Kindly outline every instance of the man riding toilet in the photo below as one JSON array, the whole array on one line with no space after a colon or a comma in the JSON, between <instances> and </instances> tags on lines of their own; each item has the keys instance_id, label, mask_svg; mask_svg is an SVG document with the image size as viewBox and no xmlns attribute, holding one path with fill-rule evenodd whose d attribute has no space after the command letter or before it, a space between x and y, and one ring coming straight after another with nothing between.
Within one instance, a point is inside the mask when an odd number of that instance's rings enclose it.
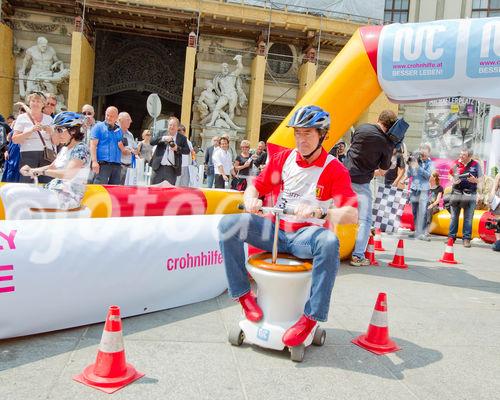
<instances>
[{"instance_id":1,"label":"man riding toilet","mask_svg":"<svg viewBox=\"0 0 500 400\"><path fill-rule=\"evenodd\" d=\"M301 345L319 321L327 321L331 294L339 265L339 240L331 229L332 225L357 223L357 198L352 189L348 171L338 160L323 149L322 143L330 127L330 114L315 105L298 108L287 125L294 128L296 148L284 150L271 156L267 165L253 183L248 186L244 194L244 205L247 213L224 216L219 224L219 241L225 264L230 296L239 301L248 320L258 323L263 317L263 312L251 290L245 263L244 242L265 251L271 251L273 244L274 220L258 215L263 204L260 197L273 194L273 206L293 211L293 215L284 214L280 221L278 240L278 253L289 253L298 258L313 260L311 289L302 317L283 334L282 342L289 347Z\"/></svg>"}]
</instances>

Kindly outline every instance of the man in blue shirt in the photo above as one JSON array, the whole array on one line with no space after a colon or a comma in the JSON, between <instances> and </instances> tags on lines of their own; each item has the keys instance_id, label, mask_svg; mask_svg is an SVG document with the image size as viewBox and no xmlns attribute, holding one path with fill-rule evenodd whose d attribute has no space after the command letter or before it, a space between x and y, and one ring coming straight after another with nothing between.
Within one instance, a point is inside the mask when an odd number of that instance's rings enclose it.
<instances>
[{"instance_id":1,"label":"man in blue shirt","mask_svg":"<svg viewBox=\"0 0 500 400\"><path fill-rule=\"evenodd\" d=\"M111 106L106 109L105 116L105 121L99 122L92 128L91 132L90 149L92 161L92 170L95 174L94 181L95 184L105 184L116 185L120 184L121 164L121 160L122 154L127 155L131 154L130 150L126 149L122 142L123 134L120 128L116 123L118 119L118 108Z\"/></svg>"},{"instance_id":2,"label":"man in blue shirt","mask_svg":"<svg viewBox=\"0 0 500 400\"><path fill-rule=\"evenodd\" d=\"M433 165L430 156L431 149L429 144L424 143L420 145L418 154L412 155L408 161L408 176L413 178L410 187L410 199L415 228L414 234L409 236L420 240L431 241L425 231L425 220L429 194L430 185L429 180L433 169Z\"/></svg>"}]
</instances>

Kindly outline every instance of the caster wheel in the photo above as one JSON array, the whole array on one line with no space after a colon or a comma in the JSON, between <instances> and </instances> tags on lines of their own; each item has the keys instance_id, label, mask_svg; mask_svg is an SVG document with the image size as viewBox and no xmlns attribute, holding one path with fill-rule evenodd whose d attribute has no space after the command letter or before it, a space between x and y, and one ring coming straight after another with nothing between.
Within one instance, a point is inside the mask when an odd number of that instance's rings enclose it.
<instances>
[{"instance_id":1,"label":"caster wheel","mask_svg":"<svg viewBox=\"0 0 500 400\"><path fill-rule=\"evenodd\" d=\"M232 346L241 346L244 340L244 334L242 330L241 330L239 326L238 326L231 328L231 329L228 336L228 340Z\"/></svg>"},{"instance_id":2,"label":"caster wheel","mask_svg":"<svg viewBox=\"0 0 500 400\"><path fill-rule=\"evenodd\" d=\"M326 338L326 331L323 329L318 327L315 332L312 343L317 346L323 346L325 342Z\"/></svg>"},{"instance_id":3,"label":"caster wheel","mask_svg":"<svg viewBox=\"0 0 500 400\"><path fill-rule=\"evenodd\" d=\"M305 352L305 348L304 344L302 344L298 346L294 346L289 348L291 355L291 360L297 362L302 362L304 358Z\"/></svg>"}]
</instances>

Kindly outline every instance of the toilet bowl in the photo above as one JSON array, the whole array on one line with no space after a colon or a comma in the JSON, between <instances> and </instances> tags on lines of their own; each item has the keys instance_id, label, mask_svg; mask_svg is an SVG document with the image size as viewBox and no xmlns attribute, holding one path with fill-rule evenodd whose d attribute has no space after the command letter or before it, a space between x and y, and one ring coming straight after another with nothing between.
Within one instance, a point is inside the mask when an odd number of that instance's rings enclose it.
<instances>
[{"instance_id":1,"label":"toilet bowl","mask_svg":"<svg viewBox=\"0 0 500 400\"><path fill-rule=\"evenodd\" d=\"M287 254L278 254L277 261L273 265L271 253L262 253L251 256L248 260L247 269L254 279L257 285L257 301L263 312L263 319L256 323L250 321L246 319L240 321L239 326L246 341L269 349L282 350L286 347L281 339L286 330L296 323L303 313L304 307L309 295L311 285L312 265L309 260L301 260ZM313 340L316 329L314 329L305 341L304 346L310 345Z\"/></svg>"}]
</instances>

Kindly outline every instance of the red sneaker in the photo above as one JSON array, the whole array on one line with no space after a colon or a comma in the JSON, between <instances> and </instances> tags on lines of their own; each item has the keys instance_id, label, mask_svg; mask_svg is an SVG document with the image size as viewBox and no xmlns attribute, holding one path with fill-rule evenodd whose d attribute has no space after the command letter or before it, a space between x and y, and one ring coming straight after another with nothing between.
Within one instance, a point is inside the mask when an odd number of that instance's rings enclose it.
<instances>
[{"instance_id":1,"label":"red sneaker","mask_svg":"<svg viewBox=\"0 0 500 400\"><path fill-rule=\"evenodd\" d=\"M317 322L309 318L304 315L302 315L300 319L284 333L282 340L285 345L289 347L297 346L303 343L307 337L315 327Z\"/></svg>"},{"instance_id":2,"label":"red sneaker","mask_svg":"<svg viewBox=\"0 0 500 400\"><path fill-rule=\"evenodd\" d=\"M258 322L263 318L263 314L262 310L258 304L257 305L256 298L249 292L238 299L244 311L245 315L247 319L253 322Z\"/></svg>"}]
</instances>

